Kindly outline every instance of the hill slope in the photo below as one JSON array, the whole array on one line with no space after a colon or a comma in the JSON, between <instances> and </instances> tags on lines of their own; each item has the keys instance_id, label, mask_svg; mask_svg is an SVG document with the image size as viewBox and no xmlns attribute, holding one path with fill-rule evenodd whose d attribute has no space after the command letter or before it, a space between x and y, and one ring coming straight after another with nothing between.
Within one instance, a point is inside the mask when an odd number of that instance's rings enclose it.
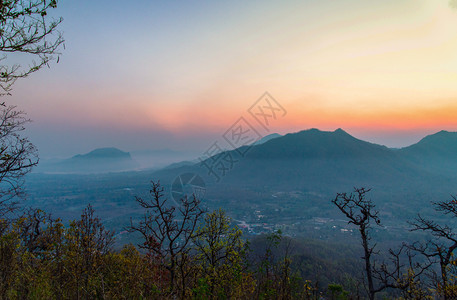
<instances>
[{"instance_id":1,"label":"hill slope","mask_svg":"<svg viewBox=\"0 0 457 300\"><path fill-rule=\"evenodd\" d=\"M42 166L41 171L55 173L92 173L115 172L119 171L132 170L136 168L137 164L131 157L129 153L112 147L110 148L102 148L96 149L86 154L79 154L62 161Z\"/></svg>"},{"instance_id":2,"label":"hill slope","mask_svg":"<svg viewBox=\"0 0 457 300\"><path fill-rule=\"evenodd\" d=\"M413 163L420 165L432 172L437 173L445 174L449 176L457 176L457 132L440 131L440 132L427 136L422 139L417 143L405 148L398 150L401 155Z\"/></svg>"},{"instance_id":3,"label":"hill slope","mask_svg":"<svg viewBox=\"0 0 457 300\"><path fill-rule=\"evenodd\" d=\"M236 150L230 151L220 157L231 157L231 159L220 160L220 165L214 165L213 174L204 165L200 164L158 172L157 176L170 178L181 172L191 172L200 174L208 182L218 182L215 173L220 176L219 183L234 186L246 186L257 187L266 186L277 189L298 190L335 190L361 185L389 187L393 185L410 185L421 181L426 176L435 176L405 157L403 152L398 151L379 145L360 140L339 129L332 132L321 131L316 129L310 129L276 138L259 145L254 145L249 150L245 147L238 149L243 153L247 151L245 156L240 155ZM214 158L209 158L205 163L210 166ZM223 164L226 169L224 175L221 169Z\"/></svg>"}]
</instances>

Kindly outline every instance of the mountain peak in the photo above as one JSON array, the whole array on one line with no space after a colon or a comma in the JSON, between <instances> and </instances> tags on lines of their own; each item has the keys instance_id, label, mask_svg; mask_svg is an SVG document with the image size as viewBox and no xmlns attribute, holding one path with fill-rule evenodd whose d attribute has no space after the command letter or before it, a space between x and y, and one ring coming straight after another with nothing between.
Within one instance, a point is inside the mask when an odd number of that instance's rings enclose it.
<instances>
[{"instance_id":1,"label":"mountain peak","mask_svg":"<svg viewBox=\"0 0 457 300\"><path fill-rule=\"evenodd\" d=\"M446 139L457 139L457 132L452 132L444 130L442 130L440 131L426 136L417 144L429 141L435 141Z\"/></svg>"},{"instance_id":2,"label":"mountain peak","mask_svg":"<svg viewBox=\"0 0 457 300\"><path fill-rule=\"evenodd\" d=\"M339 128L333 131L329 131L321 130L317 128L311 128L303 130L302 130L296 133L303 133L307 132L314 133L322 133L326 134L331 133L336 133L338 134L343 133L349 135L348 133L341 128ZM295 133L289 133L292 134L297 134Z\"/></svg>"},{"instance_id":3,"label":"mountain peak","mask_svg":"<svg viewBox=\"0 0 457 300\"><path fill-rule=\"evenodd\" d=\"M91 151L91 152L84 154L80 154L73 157L75 159L105 159L107 158L111 159L115 159L119 158L124 159L126 158L129 159L131 158L129 153L113 147L106 147L104 148L99 148Z\"/></svg>"},{"instance_id":4,"label":"mountain peak","mask_svg":"<svg viewBox=\"0 0 457 300\"><path fill-rule=\"evenodd\" d=\"M286 158L331 158L354 157L377 155L388 155L386 147L365 142L354 137L347 133L342 129L338 129L334 131L323 131L313 128L295 133L291 133L281 137L278 137L264 144L256 146L247 154L253 158L273 158L277 159Z\"/></svg>"},{"instance_id":5,"label":"mountain peak","mask_svg":"<svg viewBox=\"0 0 457 300\"><path fill-rule=\"evenodd\" d=\"M403 151L411 155L420 156L434 156L443 158L444 157L456 157L457 153L457 132L452 132L441 130L441 131L427 136L422 139L417 143L407 147L401 149Z\"/></svg>"},{"instance_id":6,"label":"mountain peak","mask_svg":"<svg viewBox=\"0 0 457 300\"><path fill-rule=\"evenodd\" d=\"M343 134L349 134L347 132L340 128L339 128L335 130L334 133Z\"/></svg>"}]
</instances>

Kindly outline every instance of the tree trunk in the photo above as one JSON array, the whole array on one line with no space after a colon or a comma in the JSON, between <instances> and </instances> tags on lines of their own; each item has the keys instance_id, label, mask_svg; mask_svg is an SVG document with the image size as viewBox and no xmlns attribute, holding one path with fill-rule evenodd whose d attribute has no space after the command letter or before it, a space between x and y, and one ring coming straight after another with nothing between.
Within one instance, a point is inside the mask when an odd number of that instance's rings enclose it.
<instances>
[{"instance_id":1,"label":"tree trunk","mask_svg":"<svg viewBox=\"0 0 457 300\"><path fill-rule=\"evenodd\" d=\"M375 293L374 288L372 275L371 256L371 250L369 247L368 243L368 239L365 226L361 226L360 231L362 239L362 243L364 250L365 269L367 277L367 280L369 292L369 298L370 300L374 300Z\"/></svg>"}]
</instances>

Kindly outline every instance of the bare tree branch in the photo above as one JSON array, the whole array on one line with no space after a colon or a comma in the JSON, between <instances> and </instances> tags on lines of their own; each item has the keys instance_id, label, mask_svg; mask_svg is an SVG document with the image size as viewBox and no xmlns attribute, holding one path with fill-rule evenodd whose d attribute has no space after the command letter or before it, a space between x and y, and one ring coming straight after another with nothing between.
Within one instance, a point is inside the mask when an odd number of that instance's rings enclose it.
<instances>
[{"instance_id":1,"label":"bare tree branch","mask_svg":"<svg viewBox=\"0 0 457 300\"><path fill-rule=\"evenodd\" d=\"M2 91L0 95L9 95L13 85L17 79L26 77L46 65L57 56L57 60L59 60L59 49L65 43L62 35L57 28L63 20L62 18L54 19L49 18L48 13L50 10L57 7L57 0L2 0L0 3L0 50L4 55L0 57L0 61L6 62L11 60L10 54L22 54L21 58L26 57L30 61L28 67L23 67L17 63L6 63L0 66L0 88Z\"/></svg>"},{"instance_id":2,"label":"bare tree branch","mask_svg":"<svg viewBox=\"0 0 457 300\"><path fill-rule=\"evenodd\" d=\"M150 193L151 197L147 199L136 197L136 201L146 210L142 220L138 224L134 224L132 219L130 226L126 229L131 232L138 232L144 239L144 243L139 245L140 248L145 249L151 254L166 263L167 268L170 273L170 292L173 292L175 281L175 273L180 262L180 258L185 258L189 250L189 244L195 236L197 226L205 212L200 206L200 200L193 195L191 198L185 197L181 199L179 207L169 205L168 200L164 195L164 188L157 182L152 181Z\"/></svg>"},{"instance_id":3,"label":"bare tree branch","mask_svg":"<svg viewBox=\"0 0 457 300\"><path fill-rule=\"evenodd\" d=\"M27 138L21 137L20 133L25 129L25 124L29 122L24 112L16 110L15 106L7 106L4 104L0 104L0 216L14 209L16 197L23 195L24 176L31 171L32 167L38 164L38 152L36 148Z\"/></svg>"},{"instance_id":4,"label":"bare tree branch","mask_svg":"<svg viewBox=\"0 0 457 300\"><path fill-rule=\"evenodd\" d=\"M417 242L410 246L410 249L419 253L428 259L435 259L439 263L440 275L432 274L429 276L435 279L435 287L442 296L446 299L455 299L457 295L453 289L449 287L454 284L453 279L456 276L452 276L449 273L454 261L453 254L457 247L457 240L456 235L452 228L446 224L442 225L435 221L427 219L418 214L414 221L408 223L414 227L410 231L422 231L430 233L434 239L430 239L424 243ZM457 200L454 195L451 200L438 202L433 202L436 211L441 212L446 215L451 215L457 218Z\"/></svg>"}]
</instances>

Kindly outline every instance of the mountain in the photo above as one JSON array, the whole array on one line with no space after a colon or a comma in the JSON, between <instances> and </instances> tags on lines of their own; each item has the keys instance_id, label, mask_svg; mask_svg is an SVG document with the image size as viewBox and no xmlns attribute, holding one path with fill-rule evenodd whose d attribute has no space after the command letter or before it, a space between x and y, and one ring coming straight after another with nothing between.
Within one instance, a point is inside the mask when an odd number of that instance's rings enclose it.
<instances>
[{"instance_id":1,"label":"mountain","mask_svg":"<svg viewBox=\"0 0 457 300\"><path fill-rule=\"evenodd\" d=\"M168 198L189 190L199 192L206 207L210 209L222 207L236 220L247 220L254 224L261 223L262 216L272 224L286 224L296 226L297 233L309 232L323 236L315 230L314 217L332 219L337 223L328 224L328 230L332 231L333 225L340 226L341 213L329 202L339 192L351 192L354 186L372 188L369 196L376 204L382 215L382 220L393 226L405 226L402 220L411 219L419 212L425 216L433 213L429 202L449 199L449 195L457 192L457 170L455 166L456 133L442 132L426 137L415 145L401 149L394 149L357 139L341 129L333 131L321 131L317 129L310 129L270 139L261 144L242 147L209 158L202 162L188 161L175 164L160 170L144 170L121 173L102 174L82 176L76 175L63 176L52 174L34 174L28 182L31 187L32 201L53 207L60 212L66 206L69 219L75 211L75 207L83 208L83 204L96 199L98 211L109 216L113 214L113 206L122 207L117 218L109 220L115 227L126 221L137 212L132 200L136 196L148 196L149 181L160 181ZM118 161L132 162L127 152L102 149L94 152L73 157L54 167L50 172L75 172L78 168L98 166L116 165ZM192 178L200 177L198 185L183 182L190 174ZM179 193L173 193L176 186L180 188ZM49 189L51 183L55 188Z\"/></svg>"},{"instance_id":2,"label":"mountain","mask_svg":"<svg viewBox=\"0 0 457 300\"><path fill-rule=\"evenodd\" d=\"M222 207L232 212L239 218L244 218L246 211L261 211L285 220L292 218L311 218L315 216L328 217L331 210L334 217L338 216L330 202L336 193L352 191L354 187L362 187L371 188L370 198L375 199L386 219L395 220L412 217L419 211L430 210L430 201L446 199L457 191L457 172L443 172L444 165L425 165L412 156L412 150L404 149L394 149L357 139L341 129L333 131L321 131L317 129L310 129L274 138L262 144L242 147L207 159L201 163L190 165L180 165L147 174L148 179L157 180L169 187L182 175L187 173L198 174L205 183L205 203L211 207ZM442 147L435 147L435 141L414 147L421 150L416 153L439 153L452 143L452 136L445 135Z\"/></svg>"},{"instance_id":3,"label":"mountain","mask_svg":"<svg viewBox=\"0 0 457 300\"><path fill-rule=\"evenodd\" d=\"M246 154L252 159L266 158L267 159L300 159L323 158L327 159L340 158L359 158L369 156L384 156L393 154L387 147L362 141L353 137L340 128L332 132L321 131L317 129L312 129L290 134L289 134L254 147Z\"/></svg>"},{"instance_id":4,"label":"mountain","mask_svg":"<svg viewBox=\"0 0 457 300\"><path fill-rule=\"evenodd\" d=\"M131 159L131 157L129 153L128 152L124 152L116 148L110 147L112 148L102 148L96 149L86 154L80 155L82 154L75 155L74 157L70 158L70 161L77 161L82 162L96 160L118 160Z\"/></svg>"},{"instance_id":5,"label":"mountain","mask_svg":"<svg viewBox=\"0 0 457 300\"><path fill-rule=\"evenodd\" d=\"M274 189L293 190L339 190L343 188L350 189L354 186L377 186L386 188L399 183L405 185L420 182L423 176L433 175L402 155L403 153L383 146L359 140L341 129L330 132L310 129L277 137L259 145L247 146L227 152L218 157L223 157L211 172L204 164L197 164L174 169L163 170L157 173L157 177L164 176L170 179L180 172L191 172L200 174L208 182L216 182L220 184L234 186L266 187ZM205 164L210 166L213 161L218 161L217 157L206 159Z\"/></svg>"},{"instance_id":6,"label":"mountain","mask_svg":"<svg viewBox=\"0 0 457 300\"><path fill-rule=\"evenodd\" d=\"M394 151L386 147L360 140L339 129L332 132L321 131L316 129L312 129L286 135L272 140L261 145L255 146L247 152L245 159L241 159L234 172L228 175L234 178L244 177L246 181L256 183L253 179L262 178L262 181L275 185L286 183L297 188L305 186L338 186L343 183L355 185L371 185L375 183L388 182L395 177L407 180L416 176L417 168Z\"/></svg>"},{"instance_id":7,"label":"mountain","mask_svg":"<svg viewBox=\"0 0 457 300\"><path fill-rule=\"evenodd\" d=\"M65 160L47 164L41 167L40 171L51 173L94 173L117 172L121 171L132 170L138 167L138 165L131 157L130 153L122 151L116 148L110 147L112 148L102 148L96 149L86 154L79 154Z\"/></svg>"},{"instance_id":8,"label":"mountain","mask_svg":"<svg viewBox=\"0 0 457 300\"><path fill-rule=\"evenodd\" d=\"M457 159L457 132L449 132L444 130L437 133L427 136L422 139L417 143L407 147L401 149L399 150L405 154L403 155L418 157L437 157Z\"/></svg>"},{"instance_id":9,"label":"mountain","mask_svg":"<svg viewBox=\"0 0 457 300\"><path fill-rule=\"evenodd\" d=\"M277 138L283 136L277 133L272 133L274 134L270 134L266 136L265 136L257 141L253 143L253 145L257 145L264 144L266 142L275 138Z\"/></svg>"},{"instance_id":10,"label":"mountain","mask_svg":"<svg viewBox=\"0 0 457 300\"><path fill-rule=\"evenodd\" d=\"M425 137L415 144L398 150L403 156L412 162L420 165L434 172L442 173L450 175L457 175L457 132L449 132L444 130Z\"/></svg>"}]
</instances>

